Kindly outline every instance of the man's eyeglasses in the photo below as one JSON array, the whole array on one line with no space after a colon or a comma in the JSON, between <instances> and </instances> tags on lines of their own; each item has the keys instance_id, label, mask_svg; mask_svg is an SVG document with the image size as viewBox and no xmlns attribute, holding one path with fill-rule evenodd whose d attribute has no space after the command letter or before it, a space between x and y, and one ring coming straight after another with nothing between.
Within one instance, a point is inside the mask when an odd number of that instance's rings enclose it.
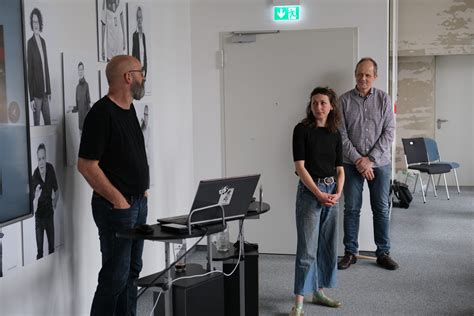
<instances>
[{"instance_id":1,"label":"man's eyeglasses","mask_svg":"<svg viewBox=\"0 0 474 316\"><path fill-rule=\"evenodd\" d=\"M144 69L139 69L141 70L129 70L128 73L138 72L142 74L143 77L146 77L146 73Z\"/></svg>"}]
</instances>

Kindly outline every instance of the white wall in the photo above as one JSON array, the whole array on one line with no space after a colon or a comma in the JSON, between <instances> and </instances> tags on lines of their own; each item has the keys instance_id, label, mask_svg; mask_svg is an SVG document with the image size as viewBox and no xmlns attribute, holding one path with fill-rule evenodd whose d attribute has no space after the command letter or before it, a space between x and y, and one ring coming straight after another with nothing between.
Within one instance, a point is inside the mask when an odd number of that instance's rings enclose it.
<instances>
[{"instance_id":1,"label":"white wall","mask_svg":"<svg viewBox=\"0 0 474 316\"><path fill-rule=\"evenodd\" d=\"M152 24L153 34L147 35L148 45L153 45L154 56L148 58L153 58L152 103L156 110L152 112L154 138L156 142L154 155L155 159L155 183L150 195L148 223L155 223L156 219L170 214L181 213L188 207L194 194L192 121L191 88L190 9L189 0L150 0L153 18ZM92 218L90 203L91 190L73 166L66 168L64 163L63 189L61 198L65 204L65 245L55 253L39 261L18 269L0 280L0 315L89 315L90 306L96 284L97 274L101 263L97 230ZM37 5L48 8L54 17L54 28L48 28L48 37L55 37L62 51L91 51L96 53L96 25L95 0L43 0ZM162 245L146 241L145 246L143 275L153 273L164 267L164 259ZM59 51L48 50L49 63L59 63ZM50 74L60 79L60 73Z\"/></svg>"},{"instance_id":2,"label":"white wall","mask_svg":"<svg viewBox=\"0 0 474 316\"><path fill-rule=\"evenodd\" d=\"M272 0L191 0L191 26L193 114L195 179L218 177L222 175L221 102L220 71L217 66L216 59L216 52L220 49L219 32L255 30L314 29L318 28L359 27L359 57L372 56L379 64L379 77L375 85L388 91L388 23L387 19L388 1L370 0L351 1L347 0L324 0L302 1L302 22L290 23L278 23L273 21Z\"/></svg>"}]
</instances>

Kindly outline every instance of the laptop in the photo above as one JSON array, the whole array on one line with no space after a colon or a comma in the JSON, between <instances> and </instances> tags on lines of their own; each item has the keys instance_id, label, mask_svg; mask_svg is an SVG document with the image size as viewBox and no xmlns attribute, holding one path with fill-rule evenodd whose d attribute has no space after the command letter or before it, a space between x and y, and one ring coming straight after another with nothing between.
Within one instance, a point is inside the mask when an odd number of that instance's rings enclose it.
<instances>
[{"instance_id":1,"label":"laptop","mask_svg":"<svg viewBox=\"0 0 474 316\"><path fill-rule=\"evenodd\" d=\"M243 218L247 214L248 208L252 200L260 175L252 175L236 177L207 180L200 181L191 209L189 214L165 218L157 219L162 224L175 224L184 226L188 226L189 217L192 211L201 208L214 205L221 205L224 209L226 220ZM213 224L222 221L222 211L220 206L215 206L204 210L193 213L191 220L193 224ZM176 225L171 226L176 228Z\"/></svg>"}]
</instances>

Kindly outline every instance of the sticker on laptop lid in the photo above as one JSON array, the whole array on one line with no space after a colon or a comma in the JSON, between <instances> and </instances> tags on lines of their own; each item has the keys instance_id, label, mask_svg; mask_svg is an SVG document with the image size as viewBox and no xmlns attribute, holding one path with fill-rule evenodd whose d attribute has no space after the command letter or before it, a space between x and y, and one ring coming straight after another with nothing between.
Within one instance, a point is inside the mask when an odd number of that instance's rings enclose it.
<instances>
[{"instance_id":1,"label":"sticker on laptop lid","mask_svg":"<svg viewBox=\"0 0 474 316\"><path fill-rule=\"evenodd\" d=\"M234 188L229 188L228 186L224 186L223 188L219 190L220 197L219 200L218 204L223 205L229 205L231 202L232 197L234 190Z\"/></svg>"}]
</instances>

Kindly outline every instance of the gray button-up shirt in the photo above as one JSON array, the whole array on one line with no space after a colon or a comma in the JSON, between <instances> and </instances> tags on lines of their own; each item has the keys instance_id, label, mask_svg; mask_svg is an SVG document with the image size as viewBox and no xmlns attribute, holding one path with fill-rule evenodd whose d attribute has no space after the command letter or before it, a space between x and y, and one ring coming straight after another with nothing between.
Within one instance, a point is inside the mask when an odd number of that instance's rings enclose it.
<instances>
[{"instance_id":1,"label":"gray button-up shirt","mask_svg":"<svg viewBox=\"0 0 474 316\"><path fill-rule=\"evenodd\" d=\"M369 157L374 163L374 167L384 166L391 163L391 147L394 139L395 121L390 98L388 94L381 90L372 87L369 93L366 97L361 95L357 89L353 89L347 92L340 97L341 112L342 116L340 130L343 146L344 163L355 164L356 160L364 156Z\"/></svg>"}]
</instances>

